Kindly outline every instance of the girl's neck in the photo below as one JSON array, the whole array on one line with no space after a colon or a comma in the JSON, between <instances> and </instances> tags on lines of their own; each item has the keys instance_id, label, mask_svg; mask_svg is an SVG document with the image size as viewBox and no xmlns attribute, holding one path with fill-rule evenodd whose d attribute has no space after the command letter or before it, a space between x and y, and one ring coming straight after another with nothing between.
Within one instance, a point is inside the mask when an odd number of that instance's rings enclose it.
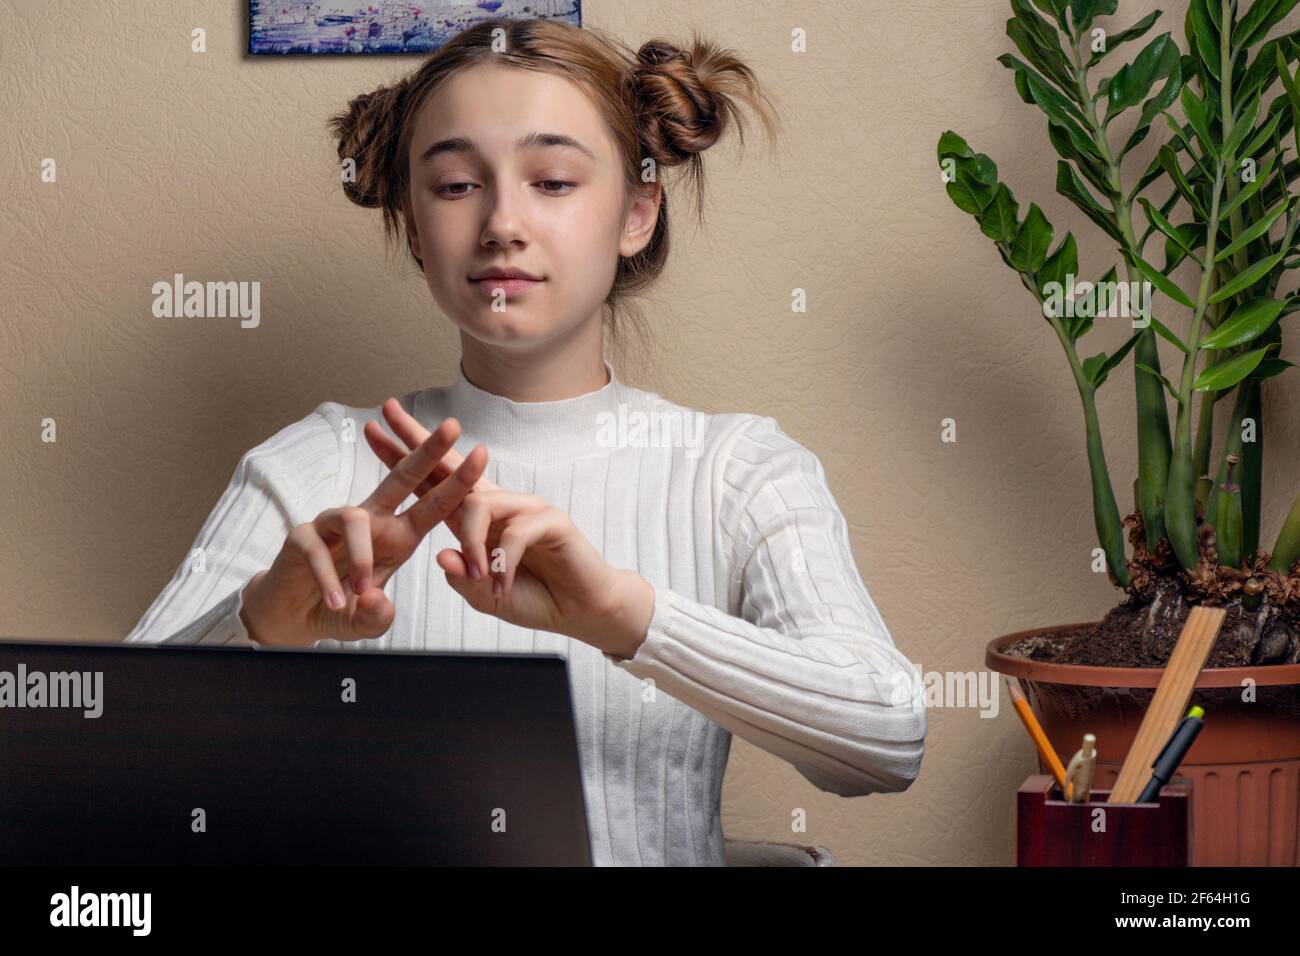
<instances>
[{"instance_id":1,"label":"girl's neck","mask_svg":"<svg viewBox=\"0 0 1300 956\"><path fill-rule=\"evenodd\" d=\"M610 381L597 325L597 337L583 336L588 341L566 342L562 336L547 342L543 347L526 352L487 346L462 332L461 373L468 382L480 390L518 402L546 402L563 400L587 394L603 388Z\"/></svg>"}]
</instances>

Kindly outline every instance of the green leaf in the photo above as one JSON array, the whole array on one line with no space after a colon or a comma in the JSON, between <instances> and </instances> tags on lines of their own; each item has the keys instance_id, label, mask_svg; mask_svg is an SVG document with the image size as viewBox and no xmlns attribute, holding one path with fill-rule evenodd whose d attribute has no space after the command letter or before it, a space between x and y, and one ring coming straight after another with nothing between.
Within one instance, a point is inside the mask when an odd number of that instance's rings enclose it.
<instances>
[{"instance_id":1,"label":"green leaf","mask_svg":"<svg viewBox=\"0 0 1300 956\"><path fill-rule=\"evenodd\" d=\"M1052 144L1063 158L1071 160L1094 187L1108 195L1113 195L1113 190L1107 181L1103 162L1099 155L1094 159L1079 152L1066 132L1059 125L1048 123L1048 137Z\"/></svg>"},{"instance_id":2,"label":"green leaf","mask_svg":"<svg viewBox=\"0 0 1300 956\"><path fill-rule=\"evenodd\" d=\"M957 158L973 158L973 153L964 139L959 134L947 129L941 136L938 142L937 153L940 160L948 156L953 156Z\"/></svg>"},{"instance_id":3,"label":"green leaf","mask_svg":"<svg viewBox=\"0 0 1300 956\"><path fill-rule=\"evenodd\" d=\"M1201 350L1226 350L1250 342L1269 329L1281 314L1285 301L1265 297L1250 300L1239 307L1200 343Z\"/></svg>"},{"instance_id":4,"label":"green leaf","mask_svg":"<svg viewBox=\"0 0 1300 956\"><path fill-rule=\"evenodd\" d=\"M1296 31L1265 42L1260 48L1240 84L1234 83L1234 94L1244 97L1252 96L1256 91L1263 91L1271 87L1276 77L1276 53L1282 51L1288 62L1295 59L1294 42L1300 31Z\"/></svg>"},{"instance_id":5,"label":"green leaf","mask_svg":"<svg viewBox=\"0 0 1300 956\"><path fill-rule=\"evenodd\" d=\"M1164 249L1165 255L1165 266L1161 271L1167 275L1186 257L1185 249L1195 250L1203 246L1205 242L1205 227L1194 222L1181 224L1174 227L1179 234L1181 241L1176 242L1166 237Z\"/></svg>"},{"instance_id":6,"label":"green leaf","mask_svg":"<svg viewBox=\"0 0 1300 956\"><path fill-rule=\"evenodd\" d=\"M1168 378L1147 365L1140 363L1135 363L1135 367L1159 379L1163 384L1173 399L1181 405L1181 398Z\"/></svg>"},{"instance_id":7,"label":"green leaf","mask_svg":"<svg viewBox=\"0 0 1300 956\"><path fill-rule=\"evenodd\" d=\"M1175 136L1175 140L1170 144L1175 151L1184 150L1195 163L1193 173L1199 173L1201 177L1208 181L1212 181L1216 177L1206 167L1196 152L1189 135L1189 130L1194 131L1190 125L1185 127L1177 122L1172 115L1166 112L1165 117L1166 123Z\"/></svg>"},{"instance_id":8,"label":"green leaf","mask_svg":"<svg viewBox=\"0 0 1300 956\"><path fill-rule=\"evenodd\" d=\"M1198 139L1203 149L1208 155L1217 158L1219 154L1214 140L1209 129L1209 119L1204 103L1192 90L1190 86L1183 86L1180 95L1180 99L1185 117L1195 131Z\"/></svg>"},{"instance_id":9,"label":"green leaf","mask_svg":"<svg viewBox=\"0 0 1300 956\"><path fill-rule=\"evenodd\" d=\"M1254 373L1255 378L1262 379L1274 376L1279 374L1289 367L1295 367L1294 363L1271 356L1265 358L1257 367Z\"/></svg>"},{"instance_id":10,"label":"green leaf","mask_svg":"<svg viewBox=\"0 0 1300 956\"><path fill-rule=\"evenodd\" d=\"M1177 56L1175 56L1174 68L1169 75L1166 83L1159 93L1143 103L1138 123L1119 154L1121 158L1146 137L1151 123L1157 114L1167 109L1179 95L1182 87L1183 77Z\"/></svg>"},{"instance_id":11,"label":"green leaf","mask_svg":"<svg viewBox=\"0 0 1300 956\"><path fill-rule=\"evenodd\" d=\"M1088 191L1070 165L1065 160L1058 160L1056 187L1058 193L1069 199L1105 232L1123 246L1124 240L1112 213L1101 207Z\"/></svg>"},{"instance_id":12,"label":"green leaf","mask_svg":"<svg viewBox=\"0 0 1300 956\"><path fill-rule=\"evenodd\" d=\"M1050 294L1046 287L1055 282L1063 292L1069 276L1077 275L1078 267L1077 245L1073 233L1067 232L1062 240L1046 259L1038 270L1036 276L1040 291L1046 299Z\"/></svg>"},{"instance_id":13,"label":"green leaf","mask_svg":"<svg viewBox=\"0 0 1300 956\"><path fill-rule=\"evenodd\" d=\"M1262 170L1256 170L1255 178L1251 181L1234 197L1222 205L1220 212L1220 222L1226 221L1232 212L1257 193L1265 184L1272 170L1277 154L1271 154L1266 162ZM1239 172L1234 171L1231 175L1240 175Z\"/></svg>"},{"instance_id":14,"label":"green leaf","mask_svg":"<svg viewBox=\"0 0 1300 956\"><path fill-rule=\"evenodd\" d=\"M1045 261L1053 237L1053 228L1037 205L1031 202L1027 215L1017 230L1010 249L1009 258L1012 265L1017 271L1032 273L1038 271Z\"/></svg>"},{"instance_id":15,"label":"green leaf","mask_svg":"<svg viewBox=\"0 0 1300 956\"><path fill-rule=\"evenodd\" d=\"M1190 256L1199 263L1201 258L1195 254L1191 246L1187 244L1177 228L1172 224L1145 198L1140 198L1139 201L1142 205L1151 223L1174 243L1186 256Z\"/></svg>"},{"instance_id":16,"label":"green leaf","mask_svg":"<svg viewBox=\"0 0 1300 956\"><path fill-rule=\"evenodd\" d=\"M1290 198L1275 207L1273 211L1255 222L1231 243L1215 256L1215 262L1224 260L1262 235L1266 234L1271 227L1287 210L1290 204Z\"/></svg>"},{"instance_id":17,"label":"green leaf","mask_svg":"<svg viewBox=\"0 0 1300 956\"><path fill-rule=\"evenodd\" d=\"M982 232L996 242L1010 243L1014 237L1016 228L1018 205L1005 184L999 183L992 200L978 219Z\"/></svg>"},{"instance_id":18,"label":"green leaf","mask_svg":"<svg viewBox=\"0 0 1300 956\"><path fill-rule=\"evenodd\" d=\"M1090 68L1115 49L1124 43L1142 36L1150 29L1162 14L1161 10L1156 10L1129 28L1111 37L1105 37L1105 47L1102 51L1094 53L1086 65Z\"/></svg>"},{"instance_id":19,"label":"green leaf","mask_svg":"<svg viewBox=\"0 0 1300 956\"><path fill-rule=\"evenodd\" d=\"M1197 51L1203 64L1216 81L1220 79L1220 57L1218 29L1210 18L1205 0L1191 0L1188 10L1188 21L1191 28L1190 32L1195 36Z\"/></svg>"},{"instance_id":20,"label":"green leaf","mask_svg":"<svg viewBox=\"0 0 1300 956\"><path fill-rule=\"evenodd\" d=\"M1102 158L1091 138L1080 124L1085 119L1079 109L1038 74L1011 54L1003 54L997 58L1004 66L1015 71L1017 88L1024 100L1038 106L1047 115L1049 123L1061 126L1079 152L1101 162Z\"/></svg>"},{"instance_id":21,"label":"green leaf","mask_svg":"<svg viewBox=\"0 0 1300 956\"><path fill-rule=\"evenodd\" d=\"M994 197L995 189L975 182L964 167L958 167L955 180L946 184L946 191L953 203L961 210L977 217L982 214Z\"/></svg>"},{"instance_id":22,"label":"green leaf","mask_svg":"<svg viewBox=\"0 0 1300 956\"><path fill-rule=\"evenodd\" d=\"M1279 343L1272 343L1264 348L1229 358L1208 367L1199 374L1193 383L1193 389L1200 392L1216 391L1233 387L1253 372L1269 350L1279 347Z\"/></svg>"},{"instance_id":23,"label":"green leaf","mask_svg":"<svg viewBox=\"0 0 1300 956\"><path fill-rule=\"evenodd\" d=\"M1070 13L1077 35L1082 36L1090 27L1095 17L1114 15L1119 0L1070 0Z\"/></svg>"},{"instance_id":24,"label":"green leaf","mask_svg":"<svg viewBox=\"0 0 1300 956\"><path fill-rule=\"evenodd\" d=\"M1272 119L1265 126L1260 129L1242 151L1239 158L1252 157L1271 136L1283 117L1285 108L1274 110L1271 104Z\"/></svg>"},{"instance_id":25,"label":"green leaf","mask_svg":"<svg viewBox=\"0 0 1300 956\"><path fill-rule=\"evenodd\" d=\"M1087 333L1093 327L1094 319L1110 310L1111 298L1106 295L1106 291L1115 287L1117 280L1116 268L1112 266L1099 280L1092 285L1091 307L1076 312L1069 330L1070 341L1075 341Z\"/></svg>"},{"instance_id":26,"label":"green leaf","mask_svg":"<svg viewBox=\"0 0 1300 956\"><path fill-rule=\"evenodd\" d=\"M1158 154L1161 166L1165 169L1178 192L1201 221L1208 219L1208 214L1198 195L1186 178L1172 148L1166 143L1160 147Z\"/></svg>"},{"instance_id":27,"label":"green leaf","mask_svg":"<svg viewBox=\"0 0 1300 956\"><path fill-rule=\"evenodd\" d=\"M1051 15L1056 19L1062 30L1066 30L1065 12L1068 8L1069 4L1069 0L1033 0L1034 6L1045 13Z\"/></svg>"},{"instance_id":28,"label":"green leaf","mask_svg":"<svg viewBox=\"0 0 1300 956\"><path fill-rule=\"evenodd\" d=\"M1221 151L1226 163L1231 164L1236 155L1236 150L1253 130L1261 104L1261 96L1257 94L1249 101L1241 114L1235 121L1232 129L1225 138Z\"/></svg>"},{"instance_id":29,"label":"green leaf","mask_svg":"<svg viewBox=\"0 0 1300 956\"><path fill-rule=\"evenodd\" d=\"M1108 83L1107 92L1108 103L1103 125L1125 109L1137 104L1145 97L1157 80L1179 74L1179 50L1168 32L1155 37L1138 55L1133 62L1122 67Z\"/></svg>"},{"instance_id":30,"label":"green leaf","mask_svg":"<svg viewBox=\"0 0 1300 956\"><path fill-rule=\"evenodd\" d=\"M1123 359L1133 347L1142 333L1138 332L1133 334L1113 356L1107 356L1105 352L1100 353L1085 360L1081 365L1086 379L1096 388L1101 386L1105 381L1108 375Z\"/></svg>"},{"instance_id":31,"label":"green leaf","mask_svg":"<svg viewBox=\"0 0 1300 956\"><path fill-rule=\"evenodd\" d=\"M1073 91L1074 83L1070 65L1062 50L1056 33L1029 5L1025 0L1011 0L1011 6L1016 16L1006 22L1006 32L1024 56L1046 77L1063 89Z\"/></svg>"},{"instance_id":32,"label":"green leaf","mask_svg":"<svg viewBox=\"0 0 1300 956\"><path fill-rule=\"evenodd\" d=\"M978 217L993 199L997 182L997 167L993 160L984 154L973 154L965 140L953 131L944 131L939 140L937 151L940 166L943 170L945 160L953 159L955 178L946 184L946 191L955 204L966 212Z\"/></svg>"},{"instance_id":33,"label":"green leaf","mask_svg":"<svg viewBox=\"0 0 1300 956\"><path fill-rule=\"evenodd\" d=\"M1134 264L1160 291L1173 300L1189 308L1195 308L1193 301L1174 283L1153 266L1140 257L1134 257Z\"/></svg>"},{"instance_id":34,"label":"green leaf","mask_svg":"<svg viewBox=\"0 0 1300 956\"><path fill-rule=\"evenodd\" d=\"M1276 51L1276 65L1293 108L1300 112L1300 90L1298 90L1294 76L1290 72L1288 61L1280 46Z\"/></svg>"},{"instance_id":35,"label":"green leaf","mask_svg":"<svg viewBox=\"0 0 1300 956\"><path fill-rule=\"evenodd\" d=\"M1151 325L1157 333L1176 347L1185 354L1190 354L1188 347L1184 344L1180 338L1162 323L1153 316L1150 317Z\"/></svg>"},{"instance_id":36,"label":"green leaf","mask_svg":"<svg viewBox=\"0 0 1300 956\"><path fill-rule=\"evenodd\" d=\"M1271 28L1279 22L1296 6L1297 0L1256 0L1249 11L1232 29L1232 46L1244 49L1263 39Z\"/></svg>"},{"instance_id":37,"label":"green leaf","mask_svg":"<svg viewBox=\"0 0 1300 956\"><path fill-rule=\"evenodd\" d=\"M1248 288L1269 272L1286 255L1284 251L1256 262L1248 267L1239 274L1222 286L1209 298L1208 303L1212 304L1223 301Z\"/></svg>"}]
</instances>

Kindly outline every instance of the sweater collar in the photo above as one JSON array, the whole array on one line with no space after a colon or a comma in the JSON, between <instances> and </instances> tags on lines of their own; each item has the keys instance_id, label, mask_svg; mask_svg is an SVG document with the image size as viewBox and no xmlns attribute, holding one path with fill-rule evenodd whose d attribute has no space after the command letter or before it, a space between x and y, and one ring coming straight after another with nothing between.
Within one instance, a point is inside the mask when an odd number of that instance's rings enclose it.
<instances>
[{"instance_id":1,"label":"sweater collar","mask_svg":"<svg viewBox=\"0 0 1300 956\"><path fill-rule=\"evenodd\" d=\"M609 452L607 423L618 418L621 404L626 406L629 398L627 386L621 382L608 362L604 361L609 380L601 388L570 398L552 401L520 402L483 390L468 381L459 361L454 382L447 388L426 390L424 406L417 415L431 429L445 417L456 417L463 432L456 444L458 451L465 455L477 442L487 446L490 458L528 462L561 460Z\"/></svg>"}]
</instances>

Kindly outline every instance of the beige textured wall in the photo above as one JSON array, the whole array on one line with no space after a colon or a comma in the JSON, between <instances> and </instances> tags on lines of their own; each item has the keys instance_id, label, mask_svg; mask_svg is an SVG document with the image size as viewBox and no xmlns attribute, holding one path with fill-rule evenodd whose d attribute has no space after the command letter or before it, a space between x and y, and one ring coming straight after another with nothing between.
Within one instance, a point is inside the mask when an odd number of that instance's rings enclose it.
<instances>
[{"instance_id":1,"label":"beige textured wall","mask_svg":"<svg viewBox=\"0 0 1300 956\"><path fill-rule=\"evenodd\" d=\"M452 377L458 341L405 260L385 258L377 215L344 201L323 120L351 96L396 76L412 58L247 58L243 2L0 0L3 101L15 108L1 143L3 315L0 349L0 495L7 507L0 544L1 634L120 640L169 578L244 450L327 399L362 405ZM624 378L699 408L768 413L821 457L853 533L859 567L899 646L926 671L981 670L986 641L1014 629L1097 618L1117 595L1087 564L1093 536L1079 403L1058 343L990 244L943 193L934 159L938 133L951 126L995 159L1025 207L1035 199L1059 228L1076 228L1089 273L1100 274L1116 257L1052 187L1055 163L1040 114L1020 102L996 56L1007 50L1004 0L585 3L585 19L637 44L656 34L685 38L694 25L742 53L780 101L787 143L775 163L755 144L738 161L734 140L709 157L708 229L696 234L683 216L665 281L643 304L658 340ZM1004 700L995 720L974 709L932 709L922 775L907 793L848 800L817 791L786 764L737 739L723 798L729 836L789 840L792 808L807 809L810 840L830 846L844 864L1000 864L1010 861L1012 793L1034 764L1027 739ZM150 285L178 271L191 278L261 281L261 327L243 331L235 321L154 319ZM1265 536L1270 542L1295 487L1297 392L1285 379L1267 389L1270 458ZM1130 482L1135 463L1129 366L1100 396L1116 489ZM1121 326L1092 332L1089 353L1123 341ZM790 314L790 289L807 289L809 313ZM189 31L206 28L209 53L190 52ZM42 158L58 160L57 184L39 181ZM940 421L957 419L958 442L940 443ZM807 30L808 53L790 53L790 31ZM40 421L57 419L58 443L40 442ZM1124 2L1124 26L1156 5ZM1183 0L1165 22L1181 38Z\"/></svg>"}]
</instances>

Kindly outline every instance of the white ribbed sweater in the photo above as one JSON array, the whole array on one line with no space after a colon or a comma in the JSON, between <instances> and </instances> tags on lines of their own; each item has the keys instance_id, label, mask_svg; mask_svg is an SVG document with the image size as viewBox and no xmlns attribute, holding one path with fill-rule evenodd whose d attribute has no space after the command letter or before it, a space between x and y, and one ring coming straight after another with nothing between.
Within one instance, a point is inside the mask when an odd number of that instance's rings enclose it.
<instances>
[{"instance_id":1,"label":"white ribbed sweater","mask_svg":"<svg viewBox=\"0 0 1300 956\"><path fill-rule=\"evenodd\" d=\"M918 773L926 727L923 692L913 666L895 646L855 566L846 525L816 456L786 435L773 418L740 413L704 414L624 384L607 364L610 380L602 389L560 401L519 403L475 387L458 371L454 384L406 393L398 401L430 430L451 415L463 426L457 448L463 455L481 441L490 454L486 477L508 490L539 495L564 511L614 567L636 569L655 589L654 611L645 640L633 658L623 661L561 634L520 628L474 610L451 588L433 556L459 543L444 524L435 528L384 587L397 611L393 626L380 638L351 642L323 640L313 646L383 649L550 652L565 656L571 683L593 856L597 865L723 864L720 795L732 732L791 763L816 787L847 796L906 789ZM203 563L188 558L129 634L126 641L252 645L239 615L241 590L254 573L270 565L291 528L331 507L361 503L387 471L361 434L366 419L383 420L379 408L362 409L327 402L245 454L190 550L202 549ZM655 694L643 694L643 679L653 679ZM658 426L684 422L671 433Z\"/></svg>"}]
</instances>

